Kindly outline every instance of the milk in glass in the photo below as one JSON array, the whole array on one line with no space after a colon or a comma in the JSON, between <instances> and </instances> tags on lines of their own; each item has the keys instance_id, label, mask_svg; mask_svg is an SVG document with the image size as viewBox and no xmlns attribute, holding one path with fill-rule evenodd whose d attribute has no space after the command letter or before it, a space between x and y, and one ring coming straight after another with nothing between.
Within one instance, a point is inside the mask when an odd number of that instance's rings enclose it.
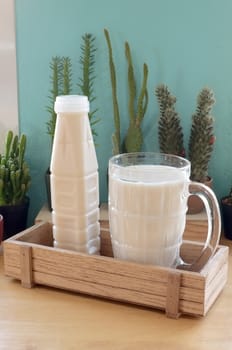
<instances>
[{"instance_id":1,"label":"milk in glass","mask_svg":"<svg viewBox=\"0 0 232 350\"><path fill-rule=\"evenodd\" d=\"M166 266L176 266L179 262L179 251L185 226L187 206L188 188L188 184L185 172L180 169L174 167L159 165L132 165L120 169L120 174L111 169L109 194L109 205L110 227L114 256L121 259Z\"/></svg>"}]
</instances>

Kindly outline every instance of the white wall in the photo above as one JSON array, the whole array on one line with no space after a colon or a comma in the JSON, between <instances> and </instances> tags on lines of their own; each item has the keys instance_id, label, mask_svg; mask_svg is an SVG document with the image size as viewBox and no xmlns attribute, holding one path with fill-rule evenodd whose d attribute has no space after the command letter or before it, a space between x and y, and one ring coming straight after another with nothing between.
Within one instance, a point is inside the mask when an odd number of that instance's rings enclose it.
<instances>
[{"instance_id":1,"label":"white wall","mask_svg":"<svg viewBox=\"0 0 232 350\"><path fill-rule=\"evenodd\" d=\"M18 131L18 114L17 91L16 57L15 32L14 4L14 0L0 0L0 149L1 151L4 140L6 132L9 128L15 131Z\"/></svg>"}]
</instances>

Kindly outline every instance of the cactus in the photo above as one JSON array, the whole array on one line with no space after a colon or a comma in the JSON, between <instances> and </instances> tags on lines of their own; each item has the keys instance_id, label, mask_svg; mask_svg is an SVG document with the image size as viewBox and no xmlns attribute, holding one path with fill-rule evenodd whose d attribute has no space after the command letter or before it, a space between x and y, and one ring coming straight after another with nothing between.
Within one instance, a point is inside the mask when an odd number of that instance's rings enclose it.
<instances>
[{"instance_id":1,"label":"cactus","mask_svg":"<svg viewBox=\"0 0 232 350\"><path fill-rule=\"evenodd\" d=\"M137 104L135 107L136 101L136 84L133 65L129 43L127 41L125 44L125 52L128 64L128 74L129 96L129 106L128 104L129 112L129 127L125 139L125 146L126 152L137 152L141 151L142 146L143 142L143 136L141 126L145 113L147 109L148 101L147 83L148 73L148 67L144 62L143 69L143 80L141 90L138 99Z\"/></svg>"},{"instance_id":2,"label":"cactus","mask_svg":"<svg viewBox=\"0 0 232 350\"><path fill-rule=\"evenodd\" d=\"M189 143L189 159L191 163L191 179L195 181L205 181L208 176L208 166L212 153L215 140L213 129L214 120L210 113L215 102L214 94L212 90L208 88L203 88L200 92L197 98L197 106L195 114L192 117L192 122Z\"/></svg>"},{"instance_id":3,"label":"cactus","mask_svg":"<svg viewBox=\"0 0 232 350\"><path fill-rule=\"evenodd\" d=\"M54 110L54 104L57 96L62 95L70 95L72 88L72 65L70 57L63 57L57 56L52 58L50 65L51 75L50 79L52 87L51 88L49 98L49 105L47 106L47 110L50 114L50 118L47 124L47 131L51 138L52 145L55 131L56 119L56 114ZM79 79L79 83L77 85L80 89L81 93L89 98L90 103L94 101L95 97L93 94L93 83L95 78L94 73L94 66L95 62L94 57L96 49L94 43L96 38L91 34L86 33L82 38L83 43L81 46L81 52L80 60L82 75ZM89 113L89 117L91 129L93 136L97 136L95 125L101 119L96 119L95 115L97 108Z\"/></svg>"},{"instance_id":4,"label":"cactus","mask_svg":"<svg viewBox=\"0 0 232 350\"><path fill-rule=\"evenodd\" d=\"M121 150L120 139L120 116L118 104L117 93L117 84L115 66L113 56L111 41L109 33L107 29L104 29L104 32L108 48L109 58L109 62L111 81L112 96L113 102L114 123L115 131L112 136L113 151L113 155L115 155L119 154Z\"/></svg>"},{"instance_id":5,"label":"cactus","mask_svg":"<svg viewBox=\"0 0 232 350\"><path fill-rule=\"evenodd\" d=\"M5 154L0 154L0 205L16 205L22 203L26 195L31 183L31 179L28 165L27 164L24 159L26 148L26 135L22 134L20 140L16 134L15 136L11 130L7 133L5 144Z\"/></svg>"},{"instance_id":6,"label":"cactus","mask_svg":"<svg viewBox=\"0 0 232 350\"><path fill-rule=\"evenodd\" d=\"M143 65L143 80L141 89L136 105L136 83L134 74L134 70L132 60L129 43L127 41L125 44L125 53L128 64L128 76L129 98L129 103L128 107L129 111L129 126L124 140L125 152L139 152L141 149L143 141L143 138L141 126L147 107L148 103L147 80L148 76L148 68L146 64ZM112 47L110 38L108 30L104 28L104 32L107 43L109 55L109 62L111 81L112 93L114 116L114 121L115 131L112 137L113 149L113 155L121 153L122 149L120 133L120 118L117 95L117 87L116 72L113 58Z\"/></svg>"},{"instance_id":7,"label":"cactus","mask_svg":"<svg viewBox=\"0 0 232 350\"><path fill-rule=\"evenodd\" d=\"M197 106L195 114L192 117L192 122L189 141L189 146L188 157L191 163L191 178L193 181L204 182L208 179L208 167L213 149L215 138L213 130L214 120L210 114L215 100L214 95L212 90L208 88L203 88L200 92L197 98ZM172 95L165 84L157 87L155 92L160 106L159 133L159 137L160 151L166 153L175 154L181 156L186 156L183 144L183 134L179 117L175 110L176 97Z\"/></svg>"},{"instance_id":8,"label":"cactus","mask_svg":"<svg viewBox=\"0 0 232 350\"><path fill-rule=\"evenodd\" d=\"M95 56L96 49L95 44L95 37L91 33L87 33L81 37L83 42L81 46L81 51L82 53L80 58L80 62L82 70L82 76L79 80L78 86L80 89L82 94L88 97L90 103L92 103L96 98L93 93L93 86L95 78L94 72ZM92 133L95 139L97 135L95 125L101 120L96 118L96 113L99 109L94 109L89 112L89 119Z\"/></svg>"},{"instance_id":9,"label":"cactus","mask_svg":"<svg viewBox=\"0 0 232 350\"><path fill-rule=\"evenodd\" d=\"M54 110L54 106L55 100L58 95L66 95L70 94L71 90L71 81L72 71L71 73L72 68L71 61L69 57L61 57L57 56L53 57L50 63L50 68L52 73L51 78L52 89L51 87L49 98L50 102L47 110L50 115L50 119L47 123L47 131L51 138L51 142L53 145L53 140L55 131L56 119L56 114Z\"/></svg>"},{"instance_id":10,"label":"cactus","mask_svg":"<svg viewBox=\"0 0 232 350\"><path fill-rule=\"evenodd\" d=\"M183 131L181 126L180 119L178 114L175 110L176 97L171 94L167 86L162 84L156 88L155 93L157 97L159 103L160 109L160 114L158 128L158 133L160 149L161 152L171 154L178 155L184 157L185 153L183 137Z\"/></svg>"}]
</instances>

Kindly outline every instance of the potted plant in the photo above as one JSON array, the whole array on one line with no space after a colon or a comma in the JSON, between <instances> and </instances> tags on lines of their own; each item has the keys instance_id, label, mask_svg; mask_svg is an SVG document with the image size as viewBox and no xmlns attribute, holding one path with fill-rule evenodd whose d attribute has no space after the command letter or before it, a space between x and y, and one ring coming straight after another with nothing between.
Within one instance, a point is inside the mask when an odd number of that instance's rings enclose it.
<instances>
[{"instance_id":1,"label":"potted plant","mask_svg":"<svg viewBox=\"0 0 232 350\"><path fill-rule=\"evenodd\" d=\"M221 199L221 208L223 223L223 229L225 237L231 240L232 240L232 187L229 194Z\"/></svg>"},{"instance_id":2,"label":"potted plant","mask_svg":"<svg viewBox=\"0 0 232 350\"><path fill-rule=\"evenodd\" d=\"M193 115L190 133L188 154L186 154L184 147L182 125L181 127L179 115L175 110L176 97L173 96L165 85L159 85L155 91L160 107L159 130L159 143L161 152L175 154L183 157L187 156L191 163L191 180L194 181L201 182L211 187L212 185L212 180L208 173L208 168L212 153L215 140L214 131L214 120L211 114L212 108L215 102L214 94L212 90L208 88L203 88L198 95L196 111ZM188 203L188 213L191 214L200 213L204 207L203 203L197 196L190 196Z\"/></svg>"},{"instance_id":3,"label":"potted plant","mask_svg":"<svg viewBox=\"0 0 232 350\"><path fill-rule=\"evenodd\" d=\"M7 134L5 144L5 148L4 153L0 154L0 213L3 217L4 221L4 225L3 240L25 229L26 228L29 204L29 198L27 193L31 183L30 171L28 165L25 160L26 142L26 135L22 134L20 138L10 130Z\"/></svg>"}]
</instances>

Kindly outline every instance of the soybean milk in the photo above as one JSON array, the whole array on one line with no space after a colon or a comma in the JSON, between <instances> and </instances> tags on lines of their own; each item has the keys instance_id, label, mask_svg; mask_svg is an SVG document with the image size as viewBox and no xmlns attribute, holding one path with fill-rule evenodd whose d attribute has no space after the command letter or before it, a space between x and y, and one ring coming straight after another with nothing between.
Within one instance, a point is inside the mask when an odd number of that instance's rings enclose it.
<instances>
[{"instance_id":1,"label":"soybean milk","mask_svg":"<svg viewBox=\"0 0 232 350\"><path fill-rule=\"evenodd\" d=\"M99 203L98 164L86 106L86 101L84 96L74 96L58 96L57 99L61 101L57 108L58 110L55 134L52 153L51 164L51 184L52 206L53 210L52 215L54 246L61 248L74 250L91 254L99 254L100 244ZM75 108L77 110L70 112L63 111L64 108ZM85 108L82 113L83 103ZM81 105L82 109L79 111Z\"/></svg>"},{"instance_id":2,"label":"soybean milk","mask_svg":"<svg viewBox=\"0 0 232 350\"><path fill-rule=\"evenodd\" d=\"M109 178L109 212L111 237L114 254L116 258L165 266L174 266L179 263L179 251L185 226L186 218L188 190L188 181L186 173L177 168L168 166L156 165L138 165L121 168L120 173L112 173Z\"/></svg>"}]
</instances>

